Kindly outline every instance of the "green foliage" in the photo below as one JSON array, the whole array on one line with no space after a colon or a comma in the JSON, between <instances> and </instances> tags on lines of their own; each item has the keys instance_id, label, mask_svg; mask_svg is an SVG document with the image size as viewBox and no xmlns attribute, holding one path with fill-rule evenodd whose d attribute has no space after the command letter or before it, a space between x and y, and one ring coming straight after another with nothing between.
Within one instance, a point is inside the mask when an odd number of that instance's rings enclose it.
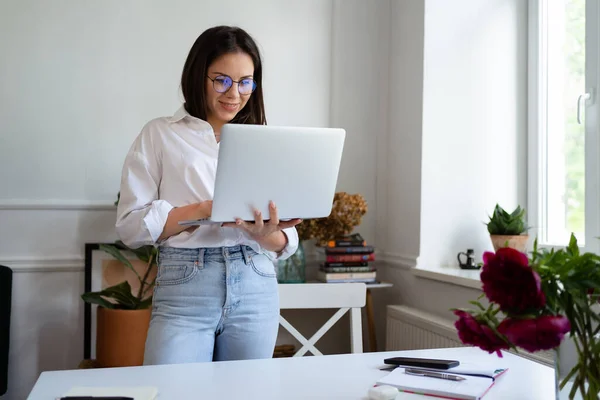
<instances>
[{"instance_id":1,"label":"green foliage","mask_svg":"<svg viewBox=\"0 0 600 400\"><path fill-rule=\"evenodd\" d=\"M134 273L140 283L138 293L134 296L130 284L126 281L107 288L101 291L84 293L80 297L87 303L94 304L111 309L119 309L132 310L145 309L150 307L152 303L152 296L145 297L150 290L154 287L155 281L147 281L152 269L156 266L157 250L154 246L146 246L136 249L131 249L119 240L114 245L100 245L100 249L111 255ZM147 264L146 270L143 277L137 272L127 257L122 253L125 251L130 252L136 255L136 257Z\"/></svg>"},{"instance_id":2,"label":"green foliage","mask_svg":"<svg viewBox=\"0 0 600 400\"><path fill-rule=\"evenodd\" d=\"M125 281L98 292L93 292L85 293L81 296L83 300L91 304L96 304L102 307L112 309L116 309L135 310L148 308L151 304L152 299L150 298L142 300L132 294L132 289L128 282ZM111 298L113 301L106 300Z\"/></svg>"},{"instance_id":3,"label":"green foliage","mask_svg":"<svg viewBox=\"0 0 600 400\"><path fill-rule=\"evenodd\" d=\"M570 399L578 390L585 399L595 399L600 390L600 383L596 377L600 377L600 341L598 337L600 330L600 317L596 309L600 298L600 256L593 253L581 253L575 237L572 233L569 244L566 248L557 250L538 249L536 239L530 261L530 265L540 276L543 291L547 301L546 308L550 313L566 315L571 324L571 333L578 355L578 362L561 383L561 389L570 379L575 379Z\"/></svg>"},{"instance_id":4,"label":"green foliage","mask_svg":"<svg viewBox=\"0 0 600 400\"><path fill-rule=\"evenodd\" d=\"M496 205L493 214L490 218L489 222L486 224L489 233L493 235L519 235L527 231L528 228L524 216L526 211L519 206L510 214L497 204Z\"/></svg>"}]
</instances>

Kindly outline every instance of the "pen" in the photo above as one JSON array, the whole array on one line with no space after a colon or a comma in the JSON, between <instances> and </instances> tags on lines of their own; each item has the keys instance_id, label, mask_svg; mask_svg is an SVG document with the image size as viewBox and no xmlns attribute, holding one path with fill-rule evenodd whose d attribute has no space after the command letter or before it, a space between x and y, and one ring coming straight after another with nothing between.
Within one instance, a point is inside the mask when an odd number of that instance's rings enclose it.
<instances>
[{"instance_id":1,"label":"pen","mask_svg":"<svg viewBox=\"0 0 600 400\"><path fill-rule=\"evenodd\" d=\"M450 380L455 381L461 381L466 379L466 378L459 376L445 373L441 373L427 370L423 370L410 368L406 368L405 371L408 374L434 378Z\"/></svg>"}]
</instances>

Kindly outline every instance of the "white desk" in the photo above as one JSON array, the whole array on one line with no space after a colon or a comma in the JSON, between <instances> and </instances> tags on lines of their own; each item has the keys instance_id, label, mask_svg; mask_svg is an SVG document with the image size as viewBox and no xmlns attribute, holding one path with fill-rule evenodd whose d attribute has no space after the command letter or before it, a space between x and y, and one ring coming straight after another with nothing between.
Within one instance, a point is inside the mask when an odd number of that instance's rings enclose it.
<instances>
[{"instance_id":1,"label":"white desk","mask_svg":"<svg viewBox=\"0 0 600 400\"><path fill-rule=\"evenodd\" d=\"M139 385L159 387L159 400L214 399L259 399L263 400L316 399L367 399L369 388L381 377L389 372L379 370L385 357L410 355L419 357L450 358L473 362L499 362L496 355L490 355L476 348L453 348L443 349L318 356L247 361L239 361L143 367L60 371L42 373L28 398L30 400L49 400L64 394L71 386L116 386ZM506 352L502 360L509 370L499 378L486 396L484 400L554 400L554 369ZM425 399L429 397L400 393L396 399Z\"/></svg>"}]
</instances>

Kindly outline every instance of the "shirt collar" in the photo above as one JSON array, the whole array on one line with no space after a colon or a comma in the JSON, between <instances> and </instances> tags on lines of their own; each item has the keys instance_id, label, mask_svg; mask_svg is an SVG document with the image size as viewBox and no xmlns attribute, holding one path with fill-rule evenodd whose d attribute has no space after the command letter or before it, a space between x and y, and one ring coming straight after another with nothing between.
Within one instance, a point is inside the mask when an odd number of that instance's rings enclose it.
<instances>
[{"instance_id":1,"label":"shirt collar","mask_svg":"<svg viewBox=\"0 0 600 400\"><path fill-rule=\"evenodd\" d=\"M186 117L191 117L191 115L186 110L184 105L182 105L175 113L172 117L169 118L169 122L174 123L178 122L185 118Z\"/></svg>"},{"instance_id":2,"label":"shirt collar","mask_svg":"<svg viewBox=\"0 0 600 400\"><path fill-rule=\"evenodd\" d=\"M193 116L189 114L185 108L185 105L182 105L175 113L175 114L167 120L171 123L176 123L184 119L185 118L189 119L190 121L197 122L204 126L205 127L210 127L210 126L207 121L205 121L199 118Z\"/></svg>"}]
</instances>

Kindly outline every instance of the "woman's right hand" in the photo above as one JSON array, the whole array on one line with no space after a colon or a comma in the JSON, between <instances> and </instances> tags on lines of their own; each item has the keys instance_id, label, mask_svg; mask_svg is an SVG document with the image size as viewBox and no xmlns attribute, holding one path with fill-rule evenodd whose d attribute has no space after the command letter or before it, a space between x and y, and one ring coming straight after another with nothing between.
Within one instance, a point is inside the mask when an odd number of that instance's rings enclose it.
<instances>
[{"instance_id":1,"label":"woman's right hand","mask_svg":"<svg viewBox=\"0 0 600 400\"><path fill-rule=\"evenodd\" d=\"M179 221L188 220L196 220L210 217L212 212L212 200L205 201L175 208L174 208L169 212L165 226L158 240L161 241L180 233L186 230L190 232L196 230L197 226L190 227L179 225Z\"/></svg>"}]
</instances>

